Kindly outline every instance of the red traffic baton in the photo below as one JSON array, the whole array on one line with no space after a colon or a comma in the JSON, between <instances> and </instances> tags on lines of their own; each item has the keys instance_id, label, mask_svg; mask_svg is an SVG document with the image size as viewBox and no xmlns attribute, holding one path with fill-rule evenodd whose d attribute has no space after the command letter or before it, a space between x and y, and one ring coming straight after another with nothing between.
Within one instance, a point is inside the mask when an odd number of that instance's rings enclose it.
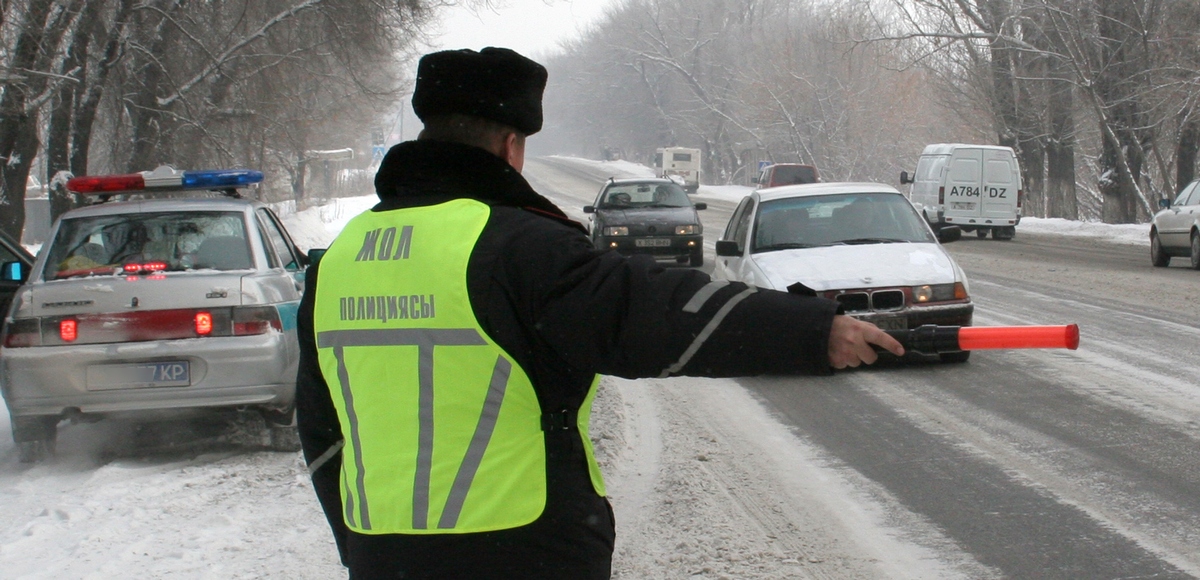
<instances>
[{"instance_id":1,"label":"red traffic baton","mask_svg":"<svg viewBox=\"0 0 1200 580\"><path fill-rule=\"evenodd\" d=\"M931 355L949 352L992 349L1061 348L1074 350L1078 348L1079 340L1078 324L1051 326L1018 326L972 327L923 325L914 329L885 331L903 345L906 350Z\"/></svg>"}]
</instances>

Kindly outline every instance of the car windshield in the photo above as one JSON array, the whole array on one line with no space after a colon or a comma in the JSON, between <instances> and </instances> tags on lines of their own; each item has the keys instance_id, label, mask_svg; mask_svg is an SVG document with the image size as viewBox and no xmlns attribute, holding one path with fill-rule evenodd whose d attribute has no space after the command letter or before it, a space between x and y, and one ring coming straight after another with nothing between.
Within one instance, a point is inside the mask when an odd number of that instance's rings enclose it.
<instances>
[{"instance_id":1,"label":"car windshield","mask_svg":"<svg viewBox=\"0 0 1200 580\"><path fill-rule=\"evenodd\" d=\"M64 219L50 248L45 277L49 280L81 276L112 274L124 271L126 266L135 265L134 272L152 263L155 270L180 271L199 269L234 270L252 268L252 261L242 214L238 212L189 212L136 213Z\"/></svg>"},{"instance_id":2,"label":"car windshield","mask_svg":"<svg viewBox=\"0 0 1200 580\"><path fill-rule=\"evenodd\" d=\"M653 182L655 183L646 183L612 184L606 189L599 205L599 209L623 209L653 207L691 207L692 203L682 188L674 183Z\"/></svg>"},{"instance_id":3,"label":"car windshield","mask_svg":"<svg viewBox=\"0 0 1200 580\"><path fill-rule=\"evenodd\" d=\"M757 218L752 253L797 248L851 244L926 242L935 241L912 206L900 194L880 193L863 193L789 198L767 201L760 205Z\"/></svg>"},{"instance_id":4,"label":"car windshield","mask_svg":"<svg viewBox=\"0 0 1200 580\"><path fill-rule=\"evenodd\" d=\"M779 166L774 169L772 182L778 185L815 183L817 180L814 168L810 166Z\"/></svg>"}]
</instances>

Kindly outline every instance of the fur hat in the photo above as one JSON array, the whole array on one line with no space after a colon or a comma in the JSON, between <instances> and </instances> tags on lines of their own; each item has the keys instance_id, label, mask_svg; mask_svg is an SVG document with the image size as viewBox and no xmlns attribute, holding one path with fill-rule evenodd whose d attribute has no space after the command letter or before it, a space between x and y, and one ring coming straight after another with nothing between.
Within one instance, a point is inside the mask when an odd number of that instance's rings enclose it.
<instances>
[{"instance_id":1,"label":"fur hat","mask_svg":"<svg viewBox=\"0 0 1200 580\"><path fill-rule=\"evenodd\" d=\"M540 130L543 122L542 97L547 80L547 71L543 66L509 49L488 47L479 52L467 49L437 52L426 55L419 62L415 89L412 100L414 112L423 121L430 117L451 114L461 114L479 117L513 127L526 135L532 135Z\"/></svg>"}]
</instances>

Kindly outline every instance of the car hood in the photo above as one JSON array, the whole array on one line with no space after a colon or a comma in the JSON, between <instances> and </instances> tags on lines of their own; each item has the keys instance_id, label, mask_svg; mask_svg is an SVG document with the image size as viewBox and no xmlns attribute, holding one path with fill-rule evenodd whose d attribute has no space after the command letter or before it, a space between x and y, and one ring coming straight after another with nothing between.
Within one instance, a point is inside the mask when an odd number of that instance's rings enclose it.
<instances>
[{"instance_id":1,"label":"car hood","mask_svg":"<svg viewBox=\"0 0 1200 580\"><path fill-rule=\"evenodd\" d=\"M657 208L604 209L597 212L608 225L622 225L627 223L676 225L677 224L693 224L698 223L696 211L693 207L661 207Z\"/></svg>"},{"instance_id":2,"label":"car hood","mask_svg":"<svg viewBox=\"0 0 1200 580\"><path fill-rule=\"evenodd\" d=\"M907 286L952 283L959 280L959 269L947 252L937 243L891 243L887 244L843 245L777 251L753 254L752 259L765 275L774 289L785 290L791 284L799 282L816 291L874 287Z\"/></svg>"}]
</instances>

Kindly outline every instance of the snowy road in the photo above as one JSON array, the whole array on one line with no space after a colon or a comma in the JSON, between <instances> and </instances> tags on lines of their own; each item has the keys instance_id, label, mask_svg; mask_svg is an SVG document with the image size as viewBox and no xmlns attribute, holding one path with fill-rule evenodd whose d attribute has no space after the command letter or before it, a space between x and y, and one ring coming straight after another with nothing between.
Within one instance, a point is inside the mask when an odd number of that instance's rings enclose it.
<instances>
[{"instance_id":1,"label":"snowy road","mask_svg":"<svg viewBox=\"0 0 1200 580\"><path fill-rule=\"evenodd\" d=\"M1079 323L1083 336L1079 351L976 352L966 365L888 365L814 378L603 380L593 425L618 521L616 578L1200 578L1200 334L1199 274L1181 266L1153 270L1145 248L1108 240L1036 233L1032 223L1011 242L966 239L947 246L971 276L977 325ZM0 433L0 578L341 578L331 541L297 455L262 452L239 430L148 432L102 423L61 427L59 457L45 465L20 465L8 436ZM525 175L577 217L611 172L639 169L617 163L606 167L560 159L530 159ZM288 217L287 225L301 246L323 245L348 217L370 205L369 197ZM728 190L707 187L697 197L711 205L704 213L708 256L733 207ZM0 413L0 430L7 432L7 413Z\"/></svg>"},{"instance_id":2,"label":"snowy road","mask_svg":"<svg viewBox=\"0 0 1200 580\"><path fill-rule=\"evenodd\" d=\"M627 406L653 409L663 432L651 441L672 440L677 428L696 432L682 440L708 442L677 453L655 452L667 480L676 478L674 462L700 464L711 477L700 489L719 488L731 513L707 514L725 531L737 528L742 553L774 554L755 561L754 572L730 566L728 558L711 558L675 567L679 546L714 541L705 530L680 539L672 526L646 518L647 507L667 513L680 508L638 500L625 510L619 485L613 492L624 547L617 568L629 577L680 577L707 570L733 577L834 577L1183 578L1200 576L1200 394L1195 377L1200 375L1200 309L1194 289L1197 275L1180 264L1165 270L1150 267L1146 245L1024 232L1011 243L969 237L947 246L970 275L978 325L1079 323L1085 336L1080 351L977 352L966 365L892 365L841 373L825 379L774 377L706 382L678 379L656 385L619 383ZM768 417L785 425L795 438L785 446L757 443L770 419L741 417L747 409L731 391L733 381L746 389ZM716 239L728 218L732 202L702 193L707 243ZM801 453L825 469L795 473L749 459L765 454ZM816 497L791 488L793 502L779 496L788 477L821 478L838 483ZM875 514L870 521L831 526L847 512ZM893 539L891 547L880 555L878 535ZM581 170L574 167L558 174L560 180ZM702 492L689 505L704 505ZM551 171L566 162L550 159Z\"/></svg>"}]
</instances>

